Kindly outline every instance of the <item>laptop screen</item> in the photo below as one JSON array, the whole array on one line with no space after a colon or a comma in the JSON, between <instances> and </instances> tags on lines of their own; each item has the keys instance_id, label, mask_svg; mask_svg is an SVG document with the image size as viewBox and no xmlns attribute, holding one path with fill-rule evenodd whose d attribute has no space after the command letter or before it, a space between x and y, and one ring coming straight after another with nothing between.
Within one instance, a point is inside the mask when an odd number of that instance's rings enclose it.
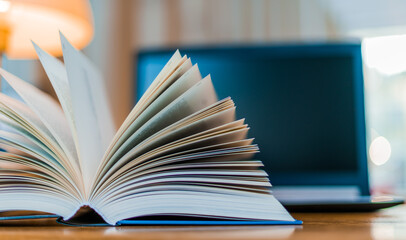
<instances>
[{"instance_id":1,"label":"laptop screen","mask_svg":"<svg viewBox=\"0 0 406 240\"><path fill-rule=\"evenodd\" d=\"M362 78L361 50L360 44L324 44L322 45L288 45L280 46L185 49L180 52L189 56L193 63L197 63L203 76L210 74L219 98L231 96L237 107L237 118L245 118L250 127L249 137L254 137L261 151L256 157L263 161L271 181L275 185L360 185L362 194L368 194L366 160L365 131ZM161 51L147 51L139 53L137 95L141 96L172 54L172 49Z\"/></svg>"}]
</instances>

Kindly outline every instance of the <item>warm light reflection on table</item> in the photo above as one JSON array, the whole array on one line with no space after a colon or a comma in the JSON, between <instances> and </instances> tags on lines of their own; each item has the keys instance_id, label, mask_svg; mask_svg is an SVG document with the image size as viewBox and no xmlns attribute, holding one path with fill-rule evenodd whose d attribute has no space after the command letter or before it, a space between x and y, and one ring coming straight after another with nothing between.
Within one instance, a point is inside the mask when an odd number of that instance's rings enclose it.
<instances>
[{"instance_id":1,"label":"warm light reflection on table","mask_svg":"<svg viewBox=\"0 0 406 240\"><path fill-rule=\"evenodd\" d=\"M178 240L187 239L280 239L326 239L330 240L339 239L347 240L352 239L406 239L406 206L400 206L372 213L294 213L295 218L305 221L303 226L207 226L197 227L183 226L173 227L165 226L159 227L155 226L121 227L71 227L62 225L55 223L53 219L49 219L29 221L11 221L1 222L0 227L0 239L99 239L174 239Z\"/></svg>"}]
</instances>

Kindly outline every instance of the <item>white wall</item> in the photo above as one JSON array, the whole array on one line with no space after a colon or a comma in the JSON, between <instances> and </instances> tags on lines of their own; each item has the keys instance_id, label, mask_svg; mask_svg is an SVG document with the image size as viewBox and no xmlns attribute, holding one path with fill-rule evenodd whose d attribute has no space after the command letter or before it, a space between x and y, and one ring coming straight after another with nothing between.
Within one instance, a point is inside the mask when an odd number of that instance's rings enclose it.
<instances>
[{"instance_id":1,"label":"white wall","mask_svg":"<svg viewBox=\"0 0 406 240\"><path fill-rule=\"evenodd\" d=\"M119 0L112 1L105 0L91 0L95 18L95 39L85 51L105 73L111 101L114 108L117 125L121 123L132 107L133 101L133 56L138 49L148 47L213 44L222 43L250 43L290 41L333 38L336 34L334 27L328 19L328 11L324 9L318 0L254 0L250 1L242 0Z\"/></svg>"},{"instance_id":2,"label":"white wall","mask_svg":"<svg viewBox=\"0 0 406 240\"><path fill-rule=\"evenodd\" d=\"M104 74L111 104L113 108L117 125L121 123L133 106L133 72L133 56L139 48L175 45L186 45L228 43L252 43L338 39L347 37L349 33L359 29L396 26L402 31L406 25L406 18L403 10L406 9L406 1L400 0L375 1L367 0L353 1L315 0L161 0L90 0L94 14L95 24L95 36L93 41L84 51L99 67ZM8 69L17 71L24 79L34 82L45 90L49 90L50 86L46 81L42 69L38 69L38 63L5 63Z\"/></svg>"}]
</instances>

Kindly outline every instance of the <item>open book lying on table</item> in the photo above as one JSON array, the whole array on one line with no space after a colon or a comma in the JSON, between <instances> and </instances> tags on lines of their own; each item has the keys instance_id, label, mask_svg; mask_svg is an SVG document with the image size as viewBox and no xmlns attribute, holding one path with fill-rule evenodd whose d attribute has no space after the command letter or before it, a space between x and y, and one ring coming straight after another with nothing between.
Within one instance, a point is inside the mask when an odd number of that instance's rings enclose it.
<instances>
[{"instance_id":1,"label":"open book lying on table","mask_svg":"<svg viewBox=\"0 0 406 240\"><path fill-rule=\"evenodd\" d=\"M235 121L235 107L231 98L218 100L209 75L202 79L197 65L192 65L191 60L176 51L117 131L114 126L101 75L84 55L78 51L61 35L64 63L46 53L34 44L41 62L57 95L59 103L43 92L0 68L0 74L19 95L22 101L0 94L0 121L7 126L0 131L0 147L6 151L0 153L0 211L26 210L51 213L60 217L60 221L75 224L104 222L111 225L136 224L299 224L270 193L270 184L266 173L258 168L262 166L261 160L250 160L258 150L252 139L246 139L248 128L243 119Z\"/></svg>"}]
</instances>

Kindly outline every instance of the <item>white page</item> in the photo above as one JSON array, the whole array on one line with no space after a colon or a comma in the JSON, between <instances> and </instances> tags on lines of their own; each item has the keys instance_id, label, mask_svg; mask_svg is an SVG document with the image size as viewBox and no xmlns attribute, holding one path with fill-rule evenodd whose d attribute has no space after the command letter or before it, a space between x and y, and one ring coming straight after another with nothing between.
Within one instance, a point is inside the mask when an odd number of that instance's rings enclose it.
<instances>
[{"instance_id":1,"label":"white page","mask_svg":"<svg viewBox=\"0 0 406 240\"><path fill-rule=\"evenodd\" d=\"M72 105L70 89L65 66L61 61L54 57L50 55L33 42L34 47L41 63L56 93L60 103L62 107L71 130L72 136L77 150L78 152L78 139L77 134L73 112ZM74 159L79 163L78 158Z\"/></svg>"},{"instance_id":2,"label":"white page","mask_svg":"<svg viewBox=\"0 0 406 240\"><path fill-rule=\"evenodd\" d=\"M83 167L82 171L84 179L86 192L93 179L96 171L101 161L104 152L107 148L112 139L115 132L115 128L113 123L112 116L104 87L104 83L101 75L86 57L72 46L65 37L61 33L61 40L64 57L70 88L73 109L78 136L80 157Z\"/></svg>"},{"instance_id":3,"label":"white page","mask_svg":"<svg viewBox=\"0 0 406 240\"><path fill-rule=\"evenodd\" d=\"M211 129L230 122L234 121L235 117L235 107L231 106L229 109L223 109L220 111L209 114L202 118L198 119L195 118L194 121L187 122L186 120L189 120L189 116L179 121L156 133L148 138L138 145L136 151L140 152L145 151L146 148L161 146L167 143L186 137L186 135L191 135ZM201 112L202 115L205 112Z\"/></svg>"},{"instance_id":4,"label":"white page","mask_svg":"<svg viewBox=\"0 0 406 240\"><path fill-rule=\"evenodd\" d=\"M146 153L139 157L136 161L145 161L151 159L180 151L208 146L211 144L219 144L229 142L237 141L246 138L248 130L247 125L239 125L243 122L239 121L235 121L235 122L224 125L214 129L218 129L220 130L210 130L187 137L154 149ZM124 161L126 156L132 153L128 153L127 155L122 158ZM226 126L230 126L223 129L220 129ZM231 126L235 125L235 127Z\"/></svg>"},{"instance_id":5,"label":"white page","mask_svg":"<svg viewBox=\"0 0 406 240\"><path fill-rule=\"evenodd\" d=\"M131 192L140 190L145 187L152 186L160 184L164 185L174 183L174 182L192 184L196 185L200 184L204 185L205 183L210 184L217 184L225 186L230 185L241 185L257 187L271 187L271 185L267 179L265 172L259 170L249 171L240 171L245 173L245 175L236 175L239 173L235 171L225 171L227 170L219 171L192 171L172 170L165 173L152 173L147 176L140 176L117 186L106 193L100 199L100 201L92 201L93 203L97 203L109 201L118 201L126 196Z\"/></svg>"},{"instance_id":6,"label":"white page","mask_svg":"<svg viewBox=\"0 0 406 240\"><path fill-rule=\"evenodd\" d=\"M0 211L21 210L25 210L47 212L53 213L65 217L69 217L75 213L79 203L78 199L72 193L54 183L52 178L42 173L36 172L16 170L4 170L0 169L0 178L4 179L6 178L13 177L13 182L7 183L9 184L4 183L0 185L0 190L2 194L0 194Z\"/></svg>"},{"instance_id":7,"label":"white page","mask_svg":"<svg viewBox=\"0 0 406 240\"><path fill-rule=\"evenodd\" d=\"M199 191L197 189L194 194L189 193L192 191L158 191L154 194L146 193L135 194L131 197L118 201L95 207L99 209L104 218L104 220L110 224L115 224L117 221L128 218L147 215L163 215L167 214L172 215L176 213L181 216L214 216L223 217L227 219L238 219L269 220L294 221L294 219L272 195L266 194L252 194L252 198L244 195L240 197L238 193L232 194L227 193L221 194L207 193ZM165 187L170 187L170 184Z\"/></svg>"},{"instance_id":8,"label":"white page","mask_svg":"<svg viewBox=\"0 0 406 240\"><path fill-rule=\"evenodd\" d=\"M50 150L53 148L49 145L48 141L44 141L47 140L42 138L44 137L39 136L35 136L35 134L34 133L29 131L21 126L20 123L15 122L15 121L8 118L3 115L0 114L0 123L1 123L7 126L7 131L11 132L16 133L31 141L32 142L34 142L45 151L49 153L54 159L58 158L55 152L55 151ZM0 112L3 114L1 111L2 107L0 103ZM6 148L7 152L9 151Z\"/></svg>"},{"instance_id":9,"label":"white page","mask_svg":"<svg viewBox=\"0 0 406 240\"><path fill-rule=\"evenodd\" d=\"M143 141L147 144L141 144L137 145L137 148L132 149L126 154L133 157L138 156L142 153L145 153L146 149L151 149L150 145L154 148L165 145L171 142L184 138L188 135L191 136L198 133L213 129L215 128L231 122L235 119L235 107L229 109L207 117L197 121L189 124L182 127L178 127L172 130L165 134L161 134L159 132L151 136L154 140ZM172 125L176 125L176 123Z\"/></svg>"},{"instance_id":10,"label":"white page","mask_svg":"<svg viewBox=\"0 0 406 240\"><path fill-rule=\"evenodd\" d=\"M55 139L68 159L65 161L73 163L75 162L73 159L77 158L76 150L72 136L69 130L69 125L59 104L47 94L37 88L6 71L0 68L0 73L13 89L18 93L28 106L39 118Z\"/></svg>"},{"instance_id":11,"label":"white page","mask_svg":"<svg viewBox=\"0 0 406 240\"><path fill-rule=\"evenodd\" d=\"M140 142L150 136L181 119L208 106L213 104L218 100L212 84L210 75L197 83L191 88L172 102L157 114L151 118L151 119L135 132L132 135L127 141L123 143L113 156L111 157L111 161L115 162L117 160L124 161L130 157L129 151L136 149L133 145ZM123 160L119 158L123 156Z\"/></svg>"},{"instance_id":12,"label":"white page","mask_svg":"<svg viewBox=\"0 0 406 240\"><path fill-rule=\"evenodd\" d=\"M13 157L15 158L14 162L22 164L36 169L58 179L59 183L62 184L68 188L73 192L76 191L75 187L72 183L71 177L61 165L51 156L45 151L41 148L35 145L35 142L31 142L26 138L17 134L13 134L5 131L0 131L1 139L0 137L0 142L2 146L6 146L23 152L29 154L28 156L22 155L19 153L13 153L18 155L9 154L11 152L0 152L0 161L13 162Z\"/></svg>"},{"instance_id":13,"label":"white page","mask_svg":"<svg viewBox=\"0 0 406 240\"><path fill-rule=\"evenodd\" d=\"M133 122L127 129L119 140L112 149L111 154L115 153L122 145L134 141L129 138L139 129L143 127L147 127L145 123L155 116L163 109L188 90L195 85L201 80L201 76L196 64L193 68L189 59L183 65L187 65L190 69L177 80L170 86L145 109ZM113 160L107 158L108 162L109 161ZM174 116L177 114L173 114ZM206 94L209 95L209 93Z\"/></svg>"},{"instance_id":14,"label":"white page","mask_svg":"<svg viewBox=\"0 0 406 240\"><path fill-rule=\"evenodd\" d=\"M180 72L176 75L181 75L180 78L173 76L175 79L178 78L175 82L171 85L160 95L140 114L135 118L133 122L124 133L112 150L112 152L116 150L122 144L138 129L150 119L158 113L164 108L194 85L198 83L202 79L196 64L193 68L190 59L189 59L182 64L183 68L190 69L183 74L181 73L186 71L184 70L179 69L174 72Z\"/></svg>"},{"instance_id":15,"label":"white page","mask_svg":"<svg viewBox=\"0 0 406 240\"><path fill-rule=\"evenodd\" d=\"M151 144L157 147L165 143L166 136L169 135L176 134L180 130L184 130L181 126L184 120L189 123L183 126L189 130L191 134L200 131L198 130L192 130L191 126L198 125L195 127L201 130L224 124L233 121L235 116L234 111L234 105L231 99L227 98L207 107L207 109L202 109L194 114L188 116L187 112L194 112L199 108L204 108L201 106L196 109L182 109L181 112L187 116L176 123L174 123L171 130L166 128L161 130L165 133L159 133L160 137L156 136L157 133L148 135L155 140L151 140ZM196 97L199 99L206 98L214 98L205 102L205 105L215 101L216 97L213 91L211 82L209 76L199 84L194 86L195 89L188 89L189 93L182 97L180 97L172 103L170 105L178 105L175 101L183 102L179 100L189 99L192 96L200 96L196 93L205 94L207 95L204 97ZM113 160L104 168L104 172L95 188L96 189L102 184L104 184L104 179L108 178L109 174L106 173L108 170L111 174L113 169L117 169L120 165L130 158L134 158L139 152L144 150L144 145L142 142L135 147L129 150L124 155L119 161L114 164ZM191 120L192 116L197 116L204 115L209 118L208 113L214 113L217 112L218 114L211 119L213 121L186 121ZM130 138L128 142L137 142L136 138L141 134L133 133L134 139ZM156 118L162 119L162 116L153 116ZM200 104L192 104L192 106L197 106ZM131 162L136 164L137 160ZM165 114L169 111L164 111L163 114ZM199 89L204 89L204 91L199 91ZM172 106L167 106L170 110ZM121 171L120 167L117 172ZM219 113L222 109L222 114ZM213 112L214 109L218 110ZM241 125L243 121L239 121L241 123ZM188 132L187 130L182 132Z\"/></svg>"},{"instance_id":16,"label":"white page","mask_svg":"<svg viewBox=\"0 0 406 240\"><path fill-rule=\"evenodd\" d=\"M108 153L103 158L108 160L127 139L148 120L196 83L201 80L201 76L196 64L193 68L190 59L187 59L162 83L161 88L155 89L156 96L150 98L146 98L144 102L148 103L142 106L145 109L139 112L135 112L131 123L116 141L114 141L114 145L110 147ZM149 90L142 97L146 96L155 91ZM155 81L151 84L151 85L155 84ZM138 106L138 102L134 110ZM162 94L157 94L158 91Z\"/></svg>"},{"instance_id":17,"label":"white page","mask_svg":"<svg viewBox=\"0 0 406 240\"><path fill-rule=\"evenodd\" d=\"M27 138L18 134L12 133L6 131L0 130L0 142L1 140L4 144L8 144L11 146L18 148L22 151L31 155L35 157L43 160L48 163L49 162L60 164L60 163L55 160L53 156L52 156L46 151L40 147L38 146L36 142L33 142Z\"/></svg>"},{"instance_id":18,"label":"white page","mask_svg":"<svg viewBox=\"0 0 406 240\"><path fill-rule=\"evenodd\" d=\"M188 59L168 77L166 81L172 84L163 91L150 105L145 107L145 110L141 113L132 111L118 131L123 130L124 125L127 123L128 125L122 133L118 133L111 145L110 145L103 158L103 165L99 168L97 177L100 178L100 172L108 165L113 162L112 161L111 157L117 150L131 135L151 118L182 94L201 80L201 75L197 65L192 66L190 59ZM173 57L180 53L176 52Z\"/></svg>"},{"instance_id":19,"label":"white page","mask_svg":"<svg viewBox=\"0 0 406 240\"><path fill-rule=\"evenodd\" d=\"M135 165L149 160L153 160L153 158L160 158L163 156L167 156L174 153L192 149L199 148L211 145L237 141L245 138L248 131L247 125L243 125L242 119L234 122L230 123L184 138L156 148L140 156L129 162L125 160L131 159L130 155L132 155L134 150L130 151L115 164L108 169L101 180L97 190L100 190L100 185L105 185L112 176L118 175L121 170L126 168L125 164L131 165ZM237 156L235 155L226 155L221 158L232 160L239 159L246 159L252 157L256 150ZM97 195L97 192L95 192L93 196Z\"/></svg>"},{"instance_id":20,"label":"white page","mask_svg":"<svg viewBox=\"0 0 406 240\"><path fill-rule=\"evenodd\" d=\"M211 164L216 165L216 162L223 162L247 159L251 159L252 155L258 151L258 147L255 145L249 145L238 147L221 149L217 149L206 151L202 151L191 153L186 153L168 158L164 157L157 159L153 159L152 161L135 164L129 163L125 166L121 168L110 177L111 182L109 181L105 183L106 189L118 188L118 185L120 189L125 186L133 186L133 180L143 182L139 177L146 176L151 176L151 174L158 174L163 173L171 175L181 168L178 162L182 162L183 167L191 168L195 166L197 160L201 166L207 166ZM194 169L195 173L198 175L203 174L203 169ZM208 171L219 172L215 168ZM244 172L248 173L253 171L245 169ZM265 174L262 170L253 170ZM105 198L105 196L100 197L100 194L97 198ZM227 169L227 171L235 171L231 169Z\"/></svg>"},{"instance_id":21,"label":"white page","mask_svg":"<svg viewBox=\"0 0 406 240\"><path fill-rule=\"evenodd\" d=\"M4 118L8 118L12 117L13 118L8 120L20 124L17 126L24 125L30 129L32 134L40 139L41 137L56 146L54 146L58 151L58 153L64 153L60 149L58 144L56 140L52 134L49 130L44 124L39 117L31 108L25 104L21 102L2 93L0 93L0 110ZM35 131L31 130L35 129Z\"/></svg>"},{"instance_id":22,"label":"white page","mask_svg":"<svg viewBox=\"0 0 406 240\"><path fill-rule=\"evenodd\" d=\"M0 118L0 122L4 123L10 126L11 130L17 131L24 138L34 143L44 151L48 153L54 159L56 159L58 165L62 166L63 170L60 171L66 171L71 182L73 182L79 186L81 182L81 177L79 173L78 165L75 164L67 159L65 153L52 134L37 115L25 104L6 95L0 93L0 113L3 114Z\"/></svg>"},{"instance_id":23,"label":"white page","mask_svg":"<svg viewBox=\"0 0 406 240\"><path fill-rule=\"evenodd\" d=\"M160 86L177 68L181 63L183 59L178 51L176 51L155 79L148 88L126 118L118 130L104 155L104 159L107 159L115 152L117 144L123 136L127 130L143 111L149 105L145 103L148 99L150 99L153 92L157 90L158 86Z\"/></svg>"}]
</instances>

